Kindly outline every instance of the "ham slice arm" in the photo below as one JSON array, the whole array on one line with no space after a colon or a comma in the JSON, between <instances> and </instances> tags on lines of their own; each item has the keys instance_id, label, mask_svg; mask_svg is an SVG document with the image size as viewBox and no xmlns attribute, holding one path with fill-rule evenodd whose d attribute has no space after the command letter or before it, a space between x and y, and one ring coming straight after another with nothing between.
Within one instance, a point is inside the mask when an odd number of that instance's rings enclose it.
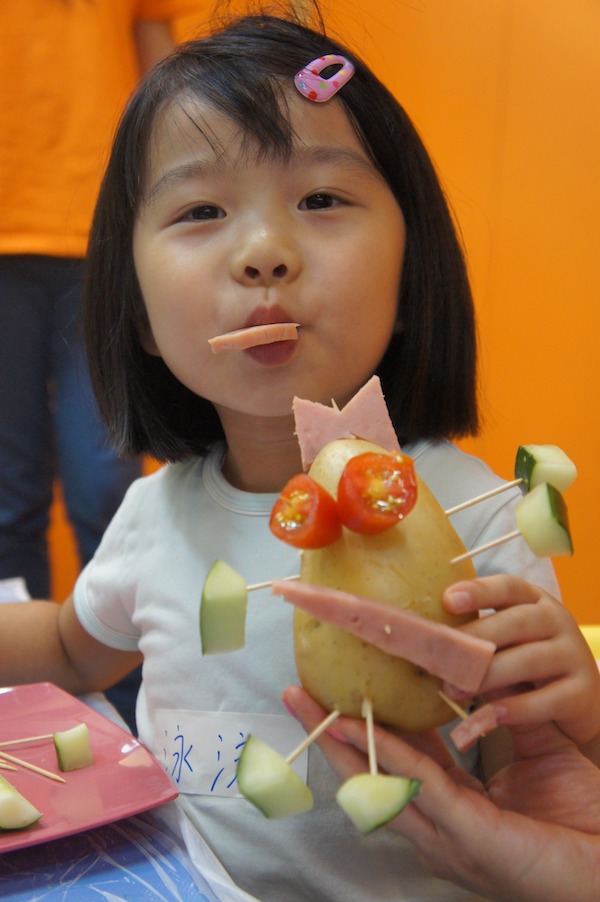
<instances>
[{"instance_id":1,"label":"ham slice arm","mask_svg":"<svg viewBox=\"0 0 600 902\"><path fill-rule=\"evenodd\" d=\"M474 637L462 630L432 621L402 609L328 587L295 581L275 580L272 584L272 591L321 620L349 632L389 654L401 657L468 693L475 694L482 682L496 648L495 643Z\"/></svg>"},{"instance_id":2,"label":"ham slice arm","mask_svg":"<svg viewBox=\"0 0 600 902\"><path fill-rule=\"evenodd\" d=\"M299 324L286 322L261 325L241 329L220 335L208 340L214 355L230 351L243 350L260 345L273 343L278 341L297 340Z\"/></svg>"},{"instance_id":3,"label":"ham slice arm","mask_svg":"<svg viewBox=\"0 0 600 902\"><path fill-rule=\"evenodd\" d=\"M486 735L497 727L498 723L494 707L493 705L488 703L477 709L467 717L459 722L450 732L450 736L458 750L464 752L481 737Z\"/></svg>"}]
</instances>

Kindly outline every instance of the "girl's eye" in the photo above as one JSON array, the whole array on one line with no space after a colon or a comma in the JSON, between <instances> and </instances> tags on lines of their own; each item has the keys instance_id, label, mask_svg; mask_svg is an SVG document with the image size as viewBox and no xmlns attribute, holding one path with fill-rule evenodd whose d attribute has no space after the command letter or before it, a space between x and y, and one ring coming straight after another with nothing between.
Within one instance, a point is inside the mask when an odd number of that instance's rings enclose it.
<instances>
[{"instance_id":1,"label":"girl's eye","mask_svg":"<svg viewBox=\"0 0 600 902\"><path fill-rule=\"evenodd\" d=\"M208 203L198 205L188 210L182 218L188 221L207 221L221 218L225 215L223 210L217 206Z\"/></svg>"},{"instance_id":2,"label":"girl's eye","mask_svg":"<svg viewBox=\"0 0 600 902\"><path fill-rule=\"evenodd\" d=\"M328 209L338 204L339 200L334 196L330 194L322 192L318 192L307 196L300 204L300 208L310 210Z\"/></svg>"}]
</instances>

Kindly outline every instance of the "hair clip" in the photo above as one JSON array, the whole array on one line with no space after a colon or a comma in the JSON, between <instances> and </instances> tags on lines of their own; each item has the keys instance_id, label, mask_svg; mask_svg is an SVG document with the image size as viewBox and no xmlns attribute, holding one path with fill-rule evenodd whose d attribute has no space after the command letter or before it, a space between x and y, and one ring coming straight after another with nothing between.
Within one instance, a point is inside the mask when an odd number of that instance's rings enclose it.
<instances>
[{"instance_id":1,"label":"hair clip","mask_svg":"<svg viewBox=\"0 0 600 902\"><path fill-rule=\"evenodd\" d=\"M315 102L324 102L330 99L346 84L355 72L355 66L344 57L336 54L328 54L314 60L296 74L294 78L295 85L299 92L308 99ZM321 77L321 72L328 67L340 63L340 68L327 78Z\"/></svg>"}]
</instances>

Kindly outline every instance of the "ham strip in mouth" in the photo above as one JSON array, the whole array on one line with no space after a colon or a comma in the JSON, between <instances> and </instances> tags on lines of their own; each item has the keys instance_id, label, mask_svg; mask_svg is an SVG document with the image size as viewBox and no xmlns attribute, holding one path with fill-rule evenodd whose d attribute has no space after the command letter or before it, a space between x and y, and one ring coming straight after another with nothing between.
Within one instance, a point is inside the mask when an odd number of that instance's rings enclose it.
<instances>
[{"instance_id":1,"label":"ham strip in mouth","mask_svg":"<svg viewBox=\"0 0 600 902\"><path fill-rule=\"evenodd\" d=\"M208 340L214 354L219 354L229 351L236 351L245 350L260 345L270 344L281 341L297 340L299 324L290 322L281 322L254 326L237 330L217 336Z\"/></svg>"},{"instance_id":2,"label":"ham strip in mouth","mask_svg":"<svg viewBox=\"0 0 600 902\"><path fill-rule=\"evenodd\" d=\"M296 581L273 580L272 592L323 621L347 631L387 653L401 657L468 693L475 694L482 683L496 648L494 643L473 636L457 628L427 619L409 611L329 587Z\"/></svg>"}]
</instances>

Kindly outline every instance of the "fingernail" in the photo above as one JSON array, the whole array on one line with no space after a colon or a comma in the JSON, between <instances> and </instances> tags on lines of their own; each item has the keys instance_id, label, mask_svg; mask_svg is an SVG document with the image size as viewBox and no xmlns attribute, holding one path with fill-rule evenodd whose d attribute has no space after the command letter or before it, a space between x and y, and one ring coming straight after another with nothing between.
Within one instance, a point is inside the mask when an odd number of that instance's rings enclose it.
<instances>
[{"instance_id":1,"label":"fingernail","mask_svg":"<svg viewBox=\"0 0 600 902\"><path fill-rule=\"evenodd\" d=\"M451 684L444 682L442 691L452 699L456 701L466 699L472 697L472 693L467 692Z\"/></svg>"},{"instance_id":2,"label":"fingernail","mask_svg":"<svg viewBox=\"0 0 600 902\"><path fill-rule=\"evenodd\" d=\"M455 613L460 613L469 610L470 606L470 597L468 592L462 589L455 590L447 590L446 595L446 599L449 603Z\"/></svg>"},{"instance_id":3,"label":"fingernail","mask_svg":"<svg viewBox=\"0 0 600 902\"><path fill-rule=\"evenodd\" d=\"M347 737L337 729L333 726L329 726L325 732L337 741L341 743L347 744L348 742Z\"/></svg>"},{"instance_id":4,"label":"fingernail","mask_svg":"<svg viewBox=\"0 0 600 902\"><path fill-rule=\"evenodd\" d=\"M499 724L505 723L508 719L508 710L505 706L498 704L494 704L494 712L496 719Z\"/></svg>"}]
</instances>

